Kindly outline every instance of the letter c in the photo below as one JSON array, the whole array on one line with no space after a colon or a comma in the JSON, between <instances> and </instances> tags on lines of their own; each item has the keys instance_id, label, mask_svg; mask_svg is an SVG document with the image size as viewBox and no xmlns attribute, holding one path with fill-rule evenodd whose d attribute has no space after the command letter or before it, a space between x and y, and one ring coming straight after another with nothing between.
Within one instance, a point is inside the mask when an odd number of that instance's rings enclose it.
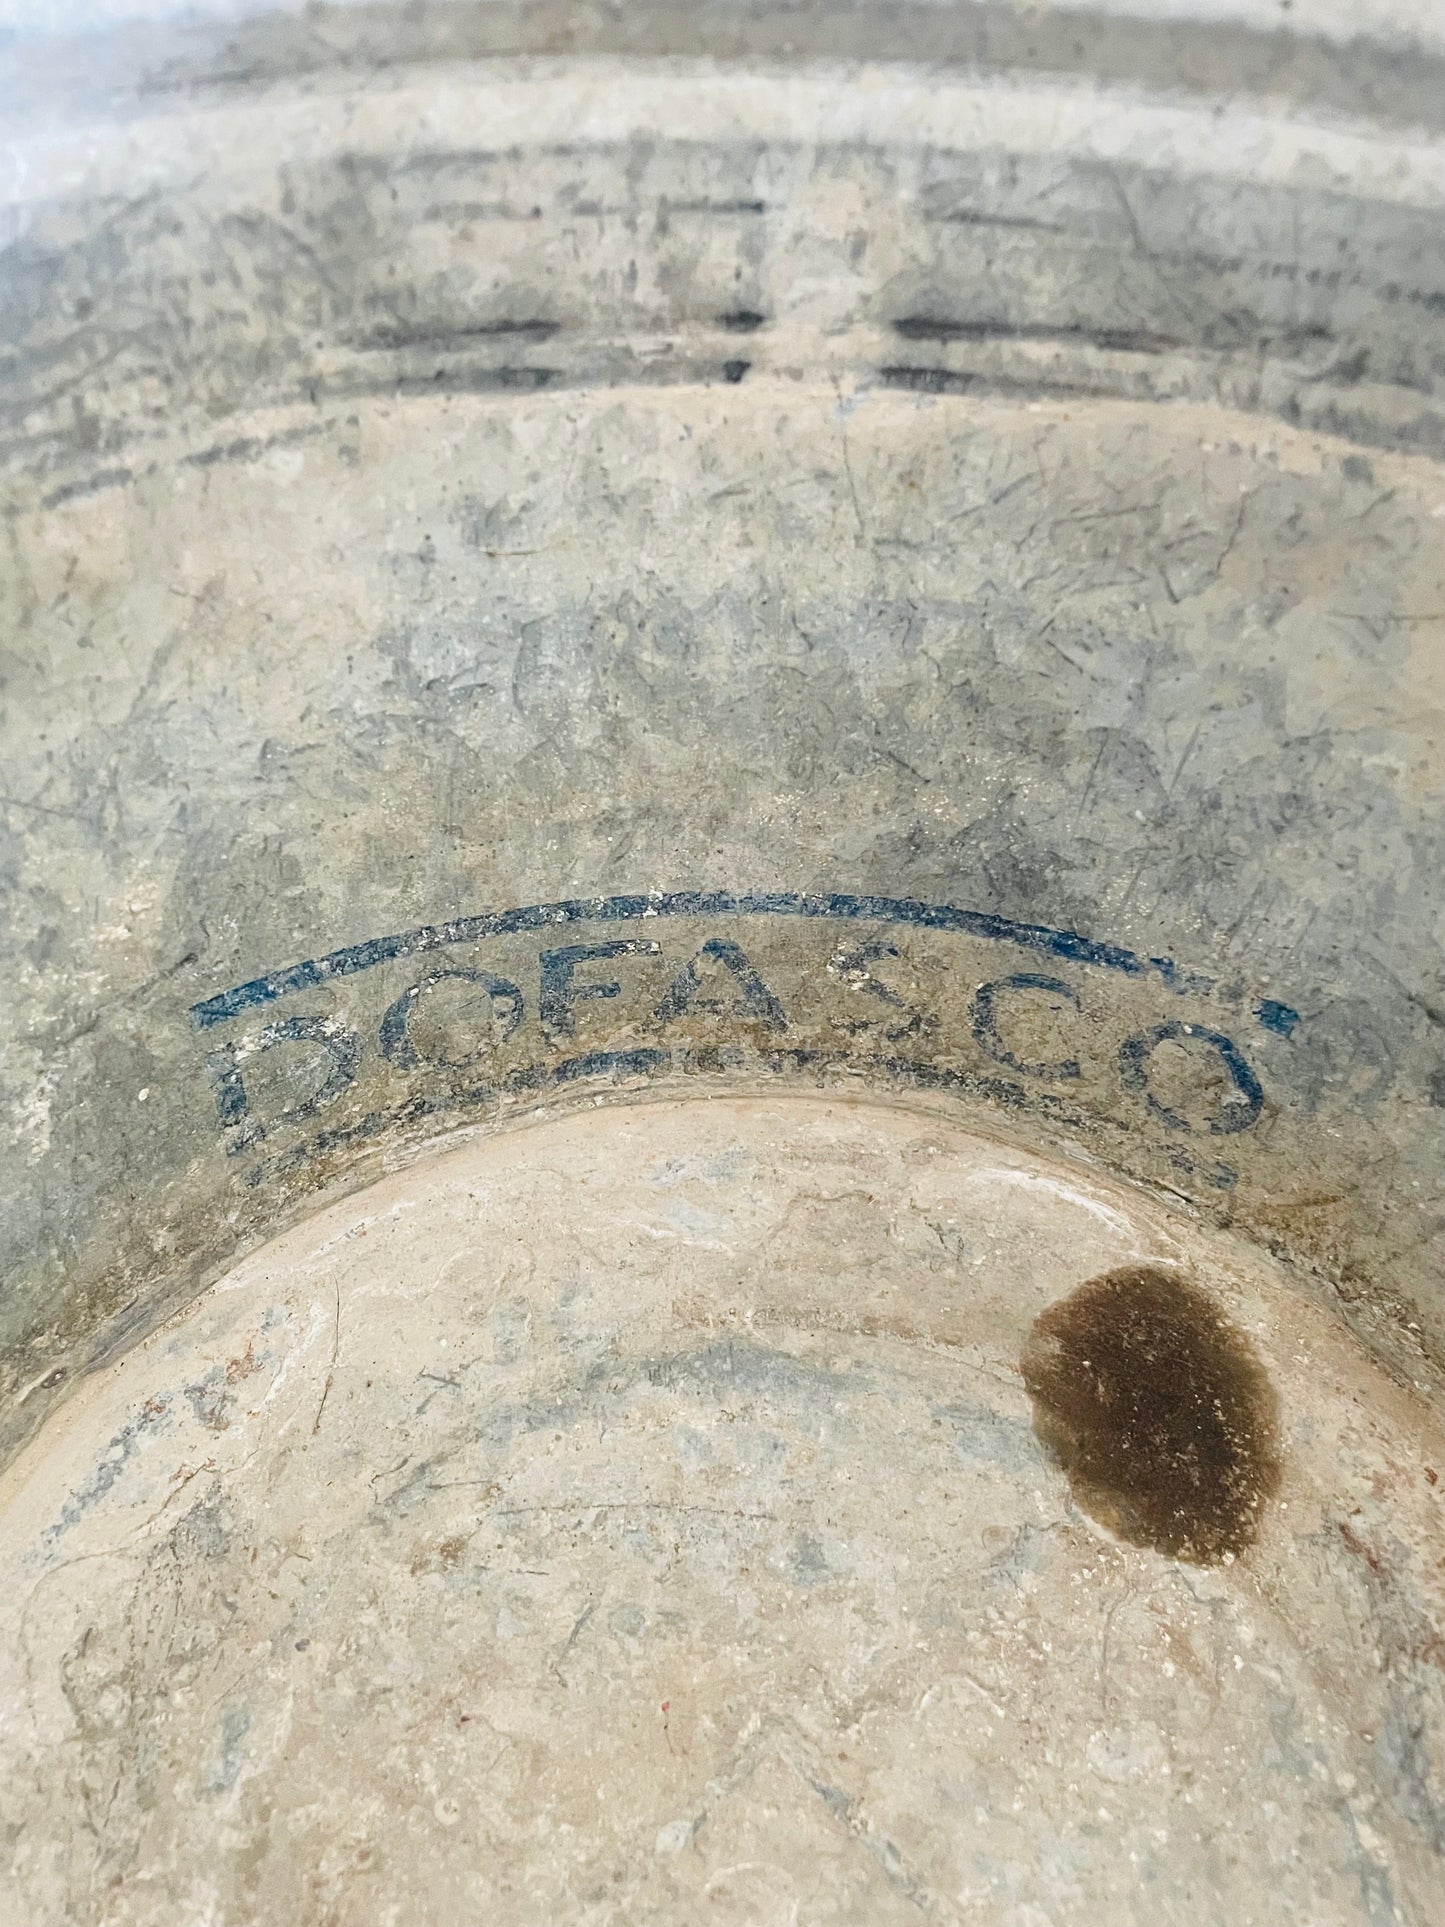
<instances>
[{"instance_id":1,"label":"letter c","mask_svg":"<svg viewBox=\"0 0 1445 1927\"><path fill-rule=\"evenodd\" d=\"M1023 972L980 986L975 995L973 1007L973 1034L980 1047L994 1060L1030 1077L1060 1079L1078 1079L1082 1072L1076 1058L1040 1063L1026 1063L1009 1050L998 1033L996 1007L999 994L1008 991L1038 990L1062 997L1076 1009L1080 1006L1077 993L1067 984L1056 978L1032 972Z\"/></svg>"}]
</instances>

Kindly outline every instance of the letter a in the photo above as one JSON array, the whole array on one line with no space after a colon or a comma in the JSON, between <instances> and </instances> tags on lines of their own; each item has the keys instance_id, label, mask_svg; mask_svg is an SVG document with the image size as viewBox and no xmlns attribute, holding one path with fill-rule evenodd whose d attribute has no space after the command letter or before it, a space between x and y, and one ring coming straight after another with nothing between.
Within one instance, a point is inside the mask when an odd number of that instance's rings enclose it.
<instances>
[{"instance_id":1,"label":"letter a","mask_svg":"<svg viewBox=\"0 0 1445 1927\"><path fill-rule=\"evenodd\" d=\"M693 1009L724 1015L749 1015L775 1031L788 1028L782 1007L741 948L730 940L718 938L708 940L697 955L677 974L654 1013L660 1022L675 1020ZM699 971L705 960L722 965L733 977L730 999L699 994L703 987Z\"/></svg>"}]
</instances>

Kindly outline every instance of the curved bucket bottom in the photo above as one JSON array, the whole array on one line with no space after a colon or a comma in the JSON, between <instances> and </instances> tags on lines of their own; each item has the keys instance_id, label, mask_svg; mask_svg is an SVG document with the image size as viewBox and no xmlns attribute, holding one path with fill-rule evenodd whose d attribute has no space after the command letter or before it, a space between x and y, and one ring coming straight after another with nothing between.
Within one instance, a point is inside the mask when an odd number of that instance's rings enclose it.
<instances>
[{"instance_id":1,"label":"curved bucket bottom","mask_svg":"<svg viewBox=\"0 0 1445 1927\"><path fill-rule=\"evenodd\" d=\"M395 1173L274 1240L67 1404L4 1480L0 1804L15 1859L1 1889L8 1921L369 1923L411 1920L817 1922L1427 1919L1438 1891L1445 1778L1425 1736L1439 1730L1440 1428L1292 1277L1138 1193L888 1104L771 1095L599 1108L468 1141ZM1087 1313L1098 1278L1135 1346L1090 1345Z\"/></svg>"}]
</instances>

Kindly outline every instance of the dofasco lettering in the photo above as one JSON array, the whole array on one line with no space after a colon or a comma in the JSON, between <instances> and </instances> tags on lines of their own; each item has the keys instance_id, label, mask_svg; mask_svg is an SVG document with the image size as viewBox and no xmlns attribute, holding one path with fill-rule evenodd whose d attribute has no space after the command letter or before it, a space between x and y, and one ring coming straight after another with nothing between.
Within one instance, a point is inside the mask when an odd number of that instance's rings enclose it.
<instances>
[{"instance_id":1,"label":"dofasco lettering","mask_svg":"<svg viewBox=\"0 0 1445 1927\"><path fill-rule=\"evenodd\" d=\"M309 1122L378 1079L404 1080L411 1094L317 1140L351 1139L405 1119L589 1078L750 1069L817 1071L836 1065L936 1088L952 1088L1071 1122L1070 1106L1134 1106L1169 1138L1233 1136L1254 1126L1266 1101L1258 1073L1239 1044L1216 1023L1183 1016L1123 1024L1119 995L1206 999L1214 986L1201 975L1077 935L942 907L867 898L707 898L691 895L541 906L414 931L294 966L195 1006L194 1021L208 1031L282 998L372 972L412 955L467 945L471 956L428 968L386 999L374 1016L332 1010L276 1017L225 1037L206 1058L220 1125L234 1154ZM1055 968L1007 969L978 980L978 941L1046 955ZM904 989L908 937L946 947L927 959L935 995L922 996L917 968ZM1298 1017L1274 1000L1253 1010L1265 1030L1289 1037ZM669 918L699 919L716 903L727 921L723 930L667 933ZM490 938L507 945L506 969L488 967L475 953ZM558 925L632 926L548 942ZM828 940L827 924L872 922L875 933ZM519 938L529 953L525 968L517 962Z\"/></svg>"}]
</instances>

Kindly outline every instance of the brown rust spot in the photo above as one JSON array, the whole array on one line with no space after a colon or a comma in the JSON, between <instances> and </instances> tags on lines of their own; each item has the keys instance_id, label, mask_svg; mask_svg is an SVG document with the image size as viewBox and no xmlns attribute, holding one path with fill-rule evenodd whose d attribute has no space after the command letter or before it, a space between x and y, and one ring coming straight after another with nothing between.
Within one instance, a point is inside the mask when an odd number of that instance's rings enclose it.
<instances>
[{"instance_id":1,"label":"brown rust spot","mask_svg":"<svg viewBox=\"0 0 1445 1927\"><path fill-rule=\"evenodd\" d=\"M445 1571L453 1569L466 1553L469 1538L461 1533L444 1539L434 1549L425 1545L419 1545L414 1549L410 1562L410 1571L415 1577L430 1571Z\"/></svg>"},{"instance_id":2,"label":"brown rust spot","mask_svg":"<svg viewBox=\"0 0 1445 1927\"><path fill-rule=\"evenodd\" d=\"M1230 1327L1203 1289L1163 1269L1142 1265L1122 1268L1092 1279L1042 1313L1034 1327L1020 1366L1033 1404L1036 1435L1065 1471L1080 1507L1123 1539L1198 1564L1212 1564L1247 1547L1256 1535L1261 1508L1279 1484L1275 1394L1247 1339Z\"/></svg>"}]
</instances>

